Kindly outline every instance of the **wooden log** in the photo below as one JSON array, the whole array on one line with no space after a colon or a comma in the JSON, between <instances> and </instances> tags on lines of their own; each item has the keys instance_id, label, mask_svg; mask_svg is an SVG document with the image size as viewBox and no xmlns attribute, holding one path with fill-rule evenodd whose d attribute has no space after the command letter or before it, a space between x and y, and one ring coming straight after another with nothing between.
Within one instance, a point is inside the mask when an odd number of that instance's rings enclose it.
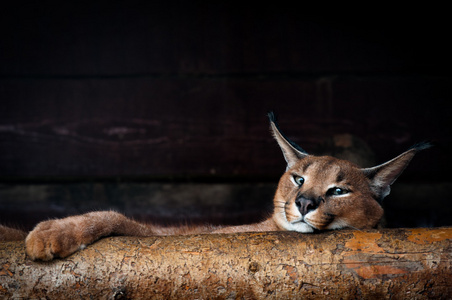
<instances>
[{"instance_id":1,"label":"wooden log","mask_svg":"<svg viewBox=\"0 0 452 300\"><path fill-rule=\"evenodd\" d=\"M340 231L317 234L301 234L292 232L255 233L154 237L145 238L115 237L104 239L65 259L48 262L33 262L26 257L23 242L9 242L0 244L0 298L28 298L67 299L83 298L106 299L135 298L160 299L287 299L291 298L366 299L450 299L452 295L451 248L452 228L435 228L431 229L395 229L360 231Z\"/></svg>"}]
</instances>

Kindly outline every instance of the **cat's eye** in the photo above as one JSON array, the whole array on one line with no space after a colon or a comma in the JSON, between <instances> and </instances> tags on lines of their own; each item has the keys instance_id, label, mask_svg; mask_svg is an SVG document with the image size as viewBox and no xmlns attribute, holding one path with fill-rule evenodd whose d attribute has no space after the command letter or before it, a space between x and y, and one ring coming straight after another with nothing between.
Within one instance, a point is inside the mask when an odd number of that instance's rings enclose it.
<instances>
[{"instance_id":1,"label":"cat's eye","mask_svg":"<svg viewBox=\"0 0 452 300\"><path fill-rule=\"evenodd\" d=\"M349 193L349 191L345 189L337 187L332 187L334 188L330 188L327 192L327 195L330 196L335 196L344 195L348 193Z\"/></svg>"},{"instance_id":2,"label":"cat's eye","mask_svg":"<svg viewBox=\"0 0 452 300\"><path fill-rule=\"evenodd\" d=\"M303 177L295 175L293 175L293 179L296 185L301 186L303 185L304 181L305 181Z\"/></svg>"}]
</instances>

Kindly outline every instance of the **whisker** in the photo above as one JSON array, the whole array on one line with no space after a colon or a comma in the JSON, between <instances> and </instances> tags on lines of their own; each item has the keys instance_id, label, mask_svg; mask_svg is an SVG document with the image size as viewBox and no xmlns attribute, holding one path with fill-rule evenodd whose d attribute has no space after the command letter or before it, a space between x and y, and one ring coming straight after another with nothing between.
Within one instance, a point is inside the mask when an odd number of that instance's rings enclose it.
<instances>
[{"instance_id":1,"label":"whisker","mask_svg":"<svg viewBox=\"0 0 452 300\"><path fill-rule=\"evenodd\" d=\"M284 205L284 206L288 204L285 202L278 202L274 204L280 205Z\"/></svg>"},{"instance_id":2,"label":"whisker","mask_svg":"<svg viewBox=\"0 0 452 300\"><path fill-rule=\"evenodd\" d=\"M346 226L348 227L358 231L362 231L362 230L353 226L349 225Z\"/></svg>"},{"instance_id":3,"label":"whisker","mask_svg":"<svg viewBox=\"0 0 452 300\"><path fill-rule=\"evenodd\" d=\"M289 212L286 212L286 215L291 216L295 218L296 218L300 217L296 215Z\"/></svg>"}]
</instances>

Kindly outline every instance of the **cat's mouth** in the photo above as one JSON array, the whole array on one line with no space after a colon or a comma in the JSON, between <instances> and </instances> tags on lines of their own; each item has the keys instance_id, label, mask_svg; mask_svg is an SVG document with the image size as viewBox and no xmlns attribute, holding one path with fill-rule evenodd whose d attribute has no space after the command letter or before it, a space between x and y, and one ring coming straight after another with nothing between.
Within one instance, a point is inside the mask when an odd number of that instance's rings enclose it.
<instances>
[{"instance_id":1,"label":"cat's mouth","mask_svg":"<svg viewBox=\"0 0 452 300\"><path fill-rule=\"evenodd\" d=\"M298 223L304 223L314 228L316 227L308 220L307 215L303 215L298 218L290 222L293 224Z\"/></svg>"},{"instance_id":2,"label":"cat's mouth","mask_svg":"<svg viewBox=\"0 0 452 300\"><path fill-rule=\"evenodd\" d=\"M348 228L353 228L355 227L349 225L346 221L346 220L338 218L334 218L328 219L328 222L324 223L317 222L313 220L308 220L305 215L300 219L295 221L289 222L295 226L307 226L311 227L314 231L333 230ZM307 225L302 225L302 224L306 224ZM300 225L295 225L298 224Z\"/></svg>"},{"instance_id":3,"label":"cat's mouth","mask_svg":"<svg viewBox=\"0 0 452 300\"><path fill-rule=\"evenodd\" d=\"M301 220L293 221L290 223L295 224L301 223L309 225L311 227L315 228L315 226L311 224L306 220L302 220L304 219Z\"/></svg>"}]
</instances>

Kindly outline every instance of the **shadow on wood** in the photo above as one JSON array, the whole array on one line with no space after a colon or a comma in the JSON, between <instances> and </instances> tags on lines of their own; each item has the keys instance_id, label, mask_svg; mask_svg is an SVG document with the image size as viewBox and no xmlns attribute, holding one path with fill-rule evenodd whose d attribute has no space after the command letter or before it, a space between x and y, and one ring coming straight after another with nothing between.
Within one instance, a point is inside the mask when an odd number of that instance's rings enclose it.
<instances>
[{"instance_id":1,"label":"shadow on wood","mask_svg":"<svg viewBox=\"0 0 452 300\"><path fill-rule=\"evenodd\" d=\"M9 242L0 244L0 298L37 298L46 297L51 299L100 298L104 299L141 298L164 299L174 298L191 299L228 299L243 298L247 299L314 298L328 297L329 299L372 298L450 299L452 295L451 245L452 228L436 228L432 229L393 229L365 231L340 231L317 234L301 234L293 232L247 233L224 235L203 235L156 237L143 238L119 237L106 238L65 259L48 262L33 262L26 257L23 242Z\"/></svg>"}]
</instances>

